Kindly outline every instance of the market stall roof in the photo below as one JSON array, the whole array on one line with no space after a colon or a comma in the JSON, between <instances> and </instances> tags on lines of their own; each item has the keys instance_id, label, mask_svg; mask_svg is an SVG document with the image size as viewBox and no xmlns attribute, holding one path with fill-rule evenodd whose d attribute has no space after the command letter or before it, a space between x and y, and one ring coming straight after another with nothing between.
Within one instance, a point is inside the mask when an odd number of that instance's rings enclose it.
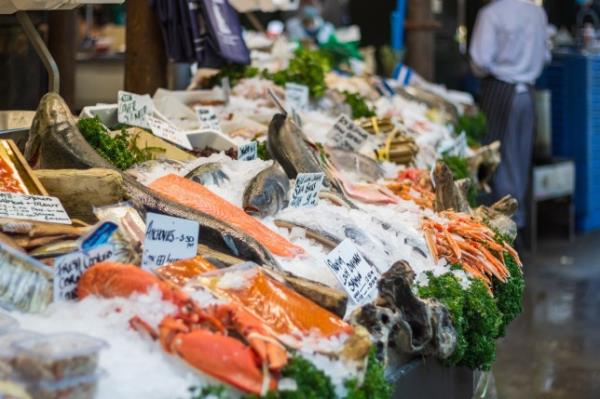
<instances>
[{"instance_id":1,"label":"market stall roof","mask_svg":"<svg viewBox=\"0 0 600 399\"><path fill-rule=\"evenodd\" d=\"M20 11L47 10L66 10L75 8L85 4L119 4L124 2L124 0L0 0L0 14L11 14Z\"/></svg>"}]
</instances>

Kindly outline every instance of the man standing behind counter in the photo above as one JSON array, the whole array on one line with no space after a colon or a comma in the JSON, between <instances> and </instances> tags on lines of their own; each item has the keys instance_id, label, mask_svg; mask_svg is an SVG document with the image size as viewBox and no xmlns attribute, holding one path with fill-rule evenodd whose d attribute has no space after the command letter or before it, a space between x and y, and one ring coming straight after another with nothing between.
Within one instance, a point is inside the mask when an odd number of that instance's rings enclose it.
<instances>
[{"instance_id":1,"label":"man standing behind counter","mask_svg":"<svg viewBox=\"0 0 600 399\"><path fill-rule=\"evenodd\" d=\"M470 52L472 67L475 74L482 79L480 105L488 120L488 131L485 143L500 140L502 144L501 150L502 160L492 181L492 188L495 201L509 193L519 201L519 209L514 218L519 228L524 227L526 218L524 203L529 182L534 137L535 117L533 86L550 57L547 41L547 17L543 8L528 0L495 0L479 11L471 41Z\"/></svg>"}]
</instances>

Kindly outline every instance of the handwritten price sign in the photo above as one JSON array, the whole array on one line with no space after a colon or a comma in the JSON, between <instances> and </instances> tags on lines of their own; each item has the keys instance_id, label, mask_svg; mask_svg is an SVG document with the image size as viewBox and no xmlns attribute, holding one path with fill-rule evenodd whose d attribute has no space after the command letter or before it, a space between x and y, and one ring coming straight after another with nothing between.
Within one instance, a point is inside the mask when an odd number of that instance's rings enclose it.
<instances>
[{"instance_id":1,"label":"handwritten price sign","mask_svg":"<svg viewBox=\"0 0 600 399\"><path fill-rule=\"evenodd\" d=\"M71 220L65 211L59 199L54 197L46 196L29 195L4 192L0 192L0 217L25 220L64 224L71 224Z\"/></svg>"},{"instance_id":2,"label":"handwritten price sign","mask_svg":"<svg viewBox=\"0 0 600 399\"><path fill-rule=\"evenodd\" d=\"M333 251L331 251L325 259L326 264L334 274L340 283L353 301L358 304L363 304L371 300L371 294L377 283L380 276L376 269L369 264L364 258L356 246L349 238L341 242Z\"/></svg>"},{"instance_id":3,"label":"handwritten price sign","mask_svg":"<svg viewBox=\"0 0 600 399\"><path fill-rule=\"evenodd\" d=\"M129 125L141 127L146 129L150 128L146 119L146 115L151 115L154 111L154 105L150 95L139 95L124 91L118 91L118 122Z\"/></svg>"},{"instance_id":4,"label":"handwritten price sign","mask_svg":"<svg viewBox=\"0 0 600 399\"><path fill-rule=\"evenodd\" d=\"M324 173L301 173L297 175L295 185L290 203L290 207L294 208L313 207L318 204L319 197L318 197L321 190L324 178Z\"/></svg>"},{"instance_id":5,"label":"handwritten price sign","mask_svg":"<svg viewBox=\"0 0 600 399\"><path fill-rule=\"evenodd\" d=\"M363 129L358 126L346 115L341 115L336 122L329 133L329 137L330 139L336 147L353 151L358 151L368 138L368 133Z\"/></svg>"},{"instance_id":6,"label":"handwritten price sign","mask_svg":"<svg viewBox=\"0 0 600 399\"><path fill-rule=\"evenodd\" d=\"M146 230L142 262L142 267L148 269L153 269L178 260L196 257L198 241L199 223L192 221L148 212L146 220Z\"/></svg>"},{"instance_id":7,"label":"handwritten price sign","mask_svg":"<svg viewBox=\"0 0 600 399\"><path fill-rule=\"evenodd\" d=\"M79 251L65 255L57 259L54 266L54 301L71 300L77 299L77 286L81 276L86 270L97 263L111 259L115 251L112 244L104 244L87 251Z\"/></svg>"}]
</instances>

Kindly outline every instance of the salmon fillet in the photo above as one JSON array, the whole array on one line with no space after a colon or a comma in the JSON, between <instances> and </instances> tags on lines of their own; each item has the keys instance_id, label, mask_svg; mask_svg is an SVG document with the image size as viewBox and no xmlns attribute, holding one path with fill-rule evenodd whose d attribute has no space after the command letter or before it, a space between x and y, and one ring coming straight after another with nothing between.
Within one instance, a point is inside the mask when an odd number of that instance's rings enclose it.
<instances>
[{"instance_id":1,"label":"salmon fillet","mask_svg":"<svg viewBox=\"0 0 600 399\"><path fill-rule=\"evenodd\" d=\"M212 285L211 289L222 293L250 310L255 314L278 335L296 335L306 336L312 333L317 333L320 337L328 338L344 333L350 334L354 331L351 326L338 317L281 283L268 276L263 271L258 271L254 277L252 282L239 289L231 288L223 289L216 285Z\"/></svg>"},{"instance_id":2,"label":"salmon fillet","mask_svg":"<svg viewBox=\"0 0 600 399\"><path fill-rule=\"evenodd\" d=\"M150 185L151 189L173 201L205 213L243 231L266 247L272 254L284 257L292 257L304 253L302 248L293 244L283 237L271 230L259 221L248 215L243 210L210 191L202 185L177 175L169 174L156 180Z\"/></svg>"},{"instance_id":3,"label":"salmon fillet","mask_svg":"<svg viewBox=\"0 0 600 399\"><path fill-rule=\"evenodd\" d=\"M155 271L160 277L175 284L176 285L182 287L191 279L205 272L216 270L217 268L201 256L197 256L190 259L183 259L161 267Z\"/></svg>"}]
</instances>

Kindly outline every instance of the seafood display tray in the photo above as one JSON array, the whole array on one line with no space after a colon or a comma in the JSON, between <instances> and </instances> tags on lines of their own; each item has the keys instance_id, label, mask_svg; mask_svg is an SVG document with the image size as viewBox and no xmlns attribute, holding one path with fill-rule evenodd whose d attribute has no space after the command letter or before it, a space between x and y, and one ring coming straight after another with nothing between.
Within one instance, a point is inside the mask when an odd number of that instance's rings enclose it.
<instances>
[{"instance_id":1,"label":"seafood display tray","mask_svg":"<svg viewBox=\"0 0 600 399\"><path fill-rule=\"evenodd\" d=\"M0 135L0 157L13 167L22 180L29 194L34 195L48 195L48 193L34 174L32 170L26 161L22 156L20 151L14 141L9 139L4 139Z\"/></svg>"}]
</instances>

